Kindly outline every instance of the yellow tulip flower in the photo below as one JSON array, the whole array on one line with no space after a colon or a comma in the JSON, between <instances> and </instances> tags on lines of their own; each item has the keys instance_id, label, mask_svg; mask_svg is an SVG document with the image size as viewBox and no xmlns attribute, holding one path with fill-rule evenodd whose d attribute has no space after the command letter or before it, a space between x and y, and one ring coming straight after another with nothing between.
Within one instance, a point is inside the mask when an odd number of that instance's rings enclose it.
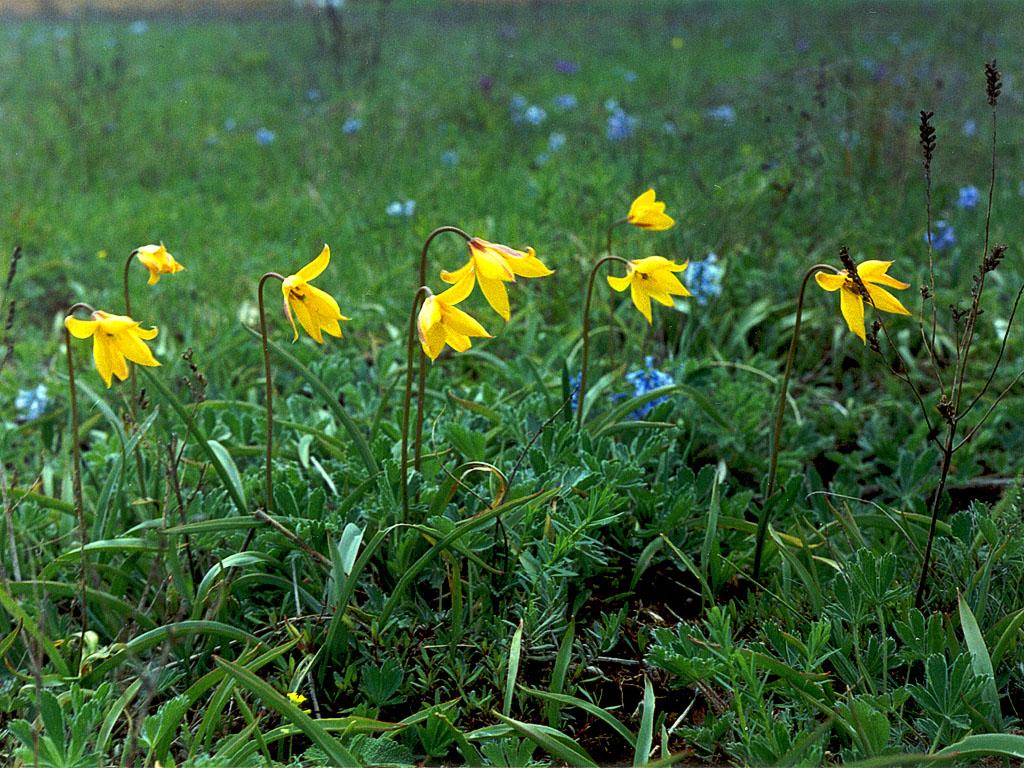
<instances>
[{"instance_id":1,"label":"yellow tulip flower","mask_svg":"<svg viewBox=\"0 0 1024 768\"><path fill-rule=\"evenodd\" d=\"M868 295L867 297L876 309L891 313L909 315L910 313L894 296L878 285L884 285L898 289L906 289L910 285L885 274L893 262L889 261L870 260L857 265L857 273ZM832 292L840 290L841 312L850 329L866 344L866 336L864 318L864 298L846 269L837 275L820 272L815 273L816 282L825 290Z\"/></svg>"},{"instance_id":2,"label":"yellow tulip flower","mask_svg":"<svg viewBox=\"0 0 1024 768\"><path fill-rule=\"evenodd\" d=\"M457 351L464 351L471 346L470 337L492 338L477 320L454 306L470 295L474 282L472 275L467 274L463 279L441 294L428 296L424 301L418 314L417 325L418 333L424 353L434 361L447 344Z\"/></svg>"},{"instance_id":3,"label":"yellow tulip flower","mask_svg":"<svg viewBox=\"0 0 1024 768\"><path fill-rule=\"evenodd\" d=\"M627 265L627 277L608 277L608 282L613 289L620 292L630 287L632 301L648 321L652 322L650 298L652 298L666 306L673 306L672 295L691 296L690 292L680 282L673 273L682 272L688 265L688 261L680 265L659 256L654 256L631 261Z\"/></svg>"},{"instance_id":4,"label":"yellow tulip flower","mask_svg":"<svg viewBox=\"0 0 1024 768\"><path fill-rule=\"evenodd\" d=\"M282 284L285 312L293 327L294 334L293 343L298 339L298 334L292 314L292 310L306 332L319 343L323 343L322 331L339 338L343 335L338 321L351 319L341 315L338 304L330 295L307 283L323 272L329 263L330 255L330 248L325 244L319 256L296 273L286 278Z\"/></svg>"},{"instance_id":5,"label":"yellow tulip flower","mask_svg":"<svg viewBox=\"0 0 1024 768\"><path fill-rule=\"evenodd\" d=\"M98 371L109 389L112 383L112 374L122 381L128 377L126 359L144 366L160 366L143 340L155 339L159 331L155 328L145 330L140 328L140 323L127 316L115 315L100 311L94 311L90 320L81 320L70 316L65 318L64 324L72 336L81 339L93 337L93 354Z\"/></svg>"},{"instance_id":6,"label":"yellow tulip flower","mask_svg":"<svg viewBox=\"0 0 1024 768\"><path fill-rule=\"evenodd\" d=\"M675 222L671 217L664 213L665 203L661 202L656 202L654 189L650 189L634 200L627 215L626 220L630 223L643 229L654 230L664 230L672 227Z\"/></svg>"},{"instance_id":7,"label":"yellow tulip flower","mask_svg":"<svg viewBox=\"0 0 1024 768\"><path fill-rule=\"evenodd\" d=\"M447 283L457 284L470 275L470 290L474 279L479 282L482 291L490 306L507 322L510 317L508 295L503 283L515 281L516 276L532 278L554 274L535 255L534 249L529 248L524 252L477 238L473 238L468 241L470 261L453 272L441 271L441 279Z\"/></svg>"},{"instance_id":8,"label":"yellow tulip flower","mask_svg":"<svg viewBox=\"0 0 1024 768\"><path fill-rule=\"evenodd\" d=\"M181 271L185 268L173 258L162 242L158 245L145 245L136 249L135 253L138 259L150 272L149 285L153 285L159 281L161 274L172 274Z\"/></svg>"}]
</instances>

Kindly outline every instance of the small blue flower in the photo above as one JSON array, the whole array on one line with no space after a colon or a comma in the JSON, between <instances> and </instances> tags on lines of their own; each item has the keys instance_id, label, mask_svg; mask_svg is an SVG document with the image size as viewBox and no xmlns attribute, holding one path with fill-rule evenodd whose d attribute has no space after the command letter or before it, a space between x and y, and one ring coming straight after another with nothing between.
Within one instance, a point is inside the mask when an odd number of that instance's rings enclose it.
<instances>
[{"instance_id":1,"label":"small blue flower","mask_svg":"<svg viewBox=\"0 0 1024 768\"><path fill-rule=\"evenodd\" d=\"M612 140L616 141L625 139L631 136L639 123L639 119L619 109L609 116L607 123L607 137Z\"/></svg>"},{"instance_id":2,"label":"small blue flower","mask_svg":"<svg viewBox=\"0 0 1024 768\"><path fill-rule=\"evenodd\" d=\"M555 105L562 109L566 110L575 108L578 103L577 97L572 94L561 94L563 95L556 96L554 100Z\"/></svg>"},{"instance_id":3,"label":"small blue flower","mask_svg":"<svg viewBox=\"0 0 1024 768\"><path fill-rule=\"evenodd\" d=\"M625 81L630 84L636 81L638 76L635 72L631 71L626 71L623 76Z\"/></svg>"},{"instance_id":4,"label":"small blue flower","mask_svg":"<svg viewBox=\"0 0 1024 768\"><path fill-rule=\"evenodd\" d=\"M691 292L699 305L703 306L707 304L709 299L718 297L722 291L721 281L724 273L724 268L719 264L716 254L712 252L703 260L691 262L684 276L686 286Z\"/></svg>"},{"instance_id":5,"label":"small blue flower","mask_svg":"<svg viewBox=\"0 0 1024 768\"><path fill-rule=\"evenodd\" d=\"M935 221L935 231L931 235L931 245L936 250L940 250L944 248L955 244L957 240L953 226L942 220ZM924 233L925 241L928 242L928 233Z\"/></svg>"},{"instance_id":6,"label":"small blue flower","mask_svg":"<svg viewBox=\"0 0 1024 768\"><path fill-rule=\"evenodd\" d=\"M555 62L554 66L556 70L563 74L569 75L576 74L579 69L578 65L572 61L563 59Z\"/></svg>"},{"instance_id":7,"label":"small blue flower","mask_svg":"<svg viewBox=\"0 0 1024 768\"><path fill-rule=\"evenodd\" d=\"M224 121L223 127L225 131L233 131L237 126L235 119L229 118Z\"/></svg>"},{"instance_id":8,"label":"small blue flower","mask_svg":"<svg viewBox=\"0 0 1024 768\"><path fill-rule=\"evenodd\" d=\"M962 129L963 134L968 137L972 137L976 135L977 129L976 122L972 119L967 119L964 123Z\"/></svg>"},{"instance_id":9,"label":"small blue flower","mask_svg":"<svg viewBox=\"0 0 1024 768\"><path fill-rule=\"evenodd\" d=\"M255 136L257 143L263 146L270 144L276 139L276 134L271 130L261 126L256 132Z\"/></svg>"},{"instance_id":10,"label":"small blue flower","mask_svg":"<svg viewBox=\"0 0 1024 768\"><path fill-rule=\"evenodd\" d=\"M132 23L129 28L131 33L135 35L140 35L145 33L148 29L148 25L145 21L139 20Z\"/></svg>"},{"instance_id":11,"label":"small blue flower","mask_svg":"<svg viewBox=\"0 0 1024 768\"><path fill-rule=\"evenodd\" d=\"M362 129L363 126L362 119L351 117L346 119L342 126L342 133L348 135L356 133Z\"/></svg>"},{"instance_id":12,"label":"small blue flower","mask_svg":"<svg viewBox=\"0 0 1024 768\"><path fill-rule=\"evenodd\" d=\"M524 113L525 120L532 125L538 125L546 119L546 111L537 105L531 105Z\"/></svg>"},{"instance_id":13,"label":"small blue flower","mask_svg":"<svg viewBox=\"0 0 1024 768\"><path fill-rule=\"evenodd\" d=\"M540 152L536 157L534 161L534 166L540 166L546 164L550 159L550 155L546 152Z\"/></svg>"},{"instance_id":14,"label":"small blue flower","mask_svg":"<svg viewBox=\"0 0 1024 768\"><path fill-rule=\"evenodd\" d=\"M458 165L459 161L458 154L453 150L448 150L441 154L441 163L446 167L452 168Z\"/></svg>"},{"instance_id":15,"label":"small blue flower","mask_svg":"<svg viewBox=\"0 0 1024 768\"><path fill-rule=\"evenodd\" d=\"M736 111L732 106L726 105L722 105L708 110L706 114L708 118L727 126L733 125L736 120Z\"/></svg>"},{"instance_id":16,"label":"small blue flower","mask_svg":"<svg viewBox=\"0 0 1024 768\"><path fill-rule=\"evenodd\" d=\"M564 134L559 132L555 132L550 134L548 142L548 148L549 152L556 152L564 146L566 142L566 138Z\"/></svg>"},{"instance_id":17,"label":"small blue flower","mask_svg":"<svg viewBox=\"0 0 1024 768\"><path fill-rule=\"evenodd\" d=\"M644 361L647 368L627 373L625 378L634 388L633 397L637 397L659 388L671 385L675 383L672 376L653 367L654 356L647 356ZM635 420L642 419L657 405L668 400L668 396L663 396L645 404L631 413L631 417Z\"/></svg>"},{"instance_id":18,"label":"small blue flower","mask_svg":"<svg viewBox=\"0 0 1024 768\"><path fill-rule=\"evenodd\" d=\"M405 216L410 217L414 215L416 206L416 202L410 199L404 201L402 208L402 211Z\"/></svg>"},{"instance_id":19,"label":"small blue flower","mask_svg":"<svg viewBox=\"0 0 1024 768\"><path fill-rule=\"evenodd\" d=\"M604 107L605 106L606 111L613 113L620 111L618 103L614 98L610 98L606 100Z\"/></svg>"},{"instance_id":20,"label":"small blue flower","mask_svg":"<svg viewBox=\"0 0 1024 768\"><path fill-rule=\"evenodd\" d=\"M571 407L573 412L576 411L578 404L578 397L581 381L581 374L577 373L569 376L568 381L571 393Z\"/></svg>"},{"instance_id":21,"label":"small blue flower","mask_svg":"<svg viewBox=\"0 0 1024 768\"><path fill-rule=\"evenodd\" d=\"M967 209L974 208L980 200L980 193L977 187L970 185L959 189L959 197L956 204L958 208Z\"/></svg>"},{"instance_id":22,"label":"small blue flower","mask_svg":"<svg viewBox=\"0 0 1024 768\"><path fill-rule=\"evenodd\" d=\"M677 132L677 126L673 120L666 120L662 126L662 130L665 135L675 135Z\"/></svg>"},{"instance_id":23,"label":"small blue flower","mask_svg":"<svg viewBox=\"0 0 1024 768\"><path fill-rule=\"evenodd\" d=\"M313 88L309 88L306 93L306 99L310 102L316 102L320 100L322 96L321 92L317 89Z\"/></svg>"},{"instance_id":24,"label":"small blue flower","mask_svg":"<svg viewBox=\"0 0 1024 768\"><path fill-rule=\"evenodd\" d=\"M15 417L16 423L24 423L36 420L42 416L49 404L47 384L39 384L35 389L19 390L15 398L14 407L17 412Z\"/></svg>"},{"instance_id":25,"label":"small blue flower","mask_svg":"<svg viewBox=\"0 0 1024 768\"><path fill-rule=\"evenodd\" d=\"M510 108L513 112L520 112L526 109L528 102L521 94L514 94L511 99L509 104Z\"/></svg>"}]
</instances>

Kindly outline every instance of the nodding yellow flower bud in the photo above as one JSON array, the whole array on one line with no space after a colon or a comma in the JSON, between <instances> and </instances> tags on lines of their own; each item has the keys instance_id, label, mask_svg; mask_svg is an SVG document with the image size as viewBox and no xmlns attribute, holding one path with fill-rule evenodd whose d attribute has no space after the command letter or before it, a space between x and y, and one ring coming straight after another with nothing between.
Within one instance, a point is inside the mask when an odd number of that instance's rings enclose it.
<instances>
[{"instance_id":1,"label":"nodding yellow flower bud","mask_svg":"<svg viewBox=\"0 0 1024 768\"><path fill-rule=\"evenodd\" d=\"M417 317L417 330L424 353L433 360L440 354L446 344L457 351L464 351L471 346L470 337L493 338L476 319L454 306L466 298L472 290L474 282L472 274L467 274L464 278L439 295L430 295L424 300Z\"/></svg>"},{"instance_id":2,"label":"nodding yellow flower bud","mask_svg":"<svg viewBox=\"0 0 1024 768\"><path fill-rule=\"evenodd\" d=\"M304 329L317 343L323 343L322 332L340 338L342 334L339 321L350 319L341 314L337 302L328 294L312 285L308 282L322 273L329 263L330 255L330 248L325 244L319 256L296 273L285 278L282 284L285 313L293 327L294 335L293 342L298 339L298 334L292 314L292 310Z\"/></svg>"},{"instance_id":3,"label":"nodding yellow flower bud","mask_svg":"<svg viewBox=\"0 0 1024 768\"><path fill-rule=\"evenodd\" d=\"M173 274L181 271L185 268L172 257L161 240L160 245L145 245L138 248L134 252L139 261L149 270L150 274L148 284L152 285L159 281L161 274Z\"/></svg>"},{"instance_id":4,"label":"nodding yellow flower bud","mask_svg":"<svg viewBox=\"0 0 1024 768\"><path fill-rule=\"evenodd\" d=\"M675 222L671 217L664 213L665 203L656 201L654 189L650 189L634 200L627 215L626 220L639 228L651 230L664 230L672 227Z\"/></svg>"}]
</instances>

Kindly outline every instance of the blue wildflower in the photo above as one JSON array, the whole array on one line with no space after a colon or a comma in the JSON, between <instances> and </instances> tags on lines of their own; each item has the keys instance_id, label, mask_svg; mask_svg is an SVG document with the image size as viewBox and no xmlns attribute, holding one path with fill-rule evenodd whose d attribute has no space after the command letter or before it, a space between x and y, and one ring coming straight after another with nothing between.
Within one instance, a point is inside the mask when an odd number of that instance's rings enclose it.
<instances>
[{"instance_id":1,"label":"blue wildflower","mask_svg":"<svg viewBox=\"0 0 1024 768\"><path fill-rule=\"evenodd\" d=\"M223 127L225 131L233 131L237 126L236 120L232 118L229 118L224 121Z\"/></svg>"},{"instance_id":2,"label":"blue wildflower","mask_svg":"<svg viewBox=\"0 0 1024 768\"><path fill-rule=\"evenodd\" d=\"M618 103L614 98L610 98L606 100L604 107L605 106L606 111L614 113L620 110Z\"/></svg>"},{"instance_id":3,"label":"blue wildflower","mask_svg":"<svg viewBox=\"0 0 1024 768\"><path fill-rule=\"evenodd\" d=\"M956 204L958 208L967 209L974 208L980 200L980 193L977 187L970 185L959 189L959 197Z\"/></svg>"},{"instance_id":4,"label":"blue wildflower","mask_svg":"<svg viewBox=\"0 0 1024 768\"><path fill-rule=\"evenodd\" d=\"M511 99L509 104L510 108L513 112L520 112L526 109L528 102L521 94L514 94Z\"/></svg>"},{"instance_id":5,"label":"blue wildflower","mask_svg":"<svg viewBox=\"0 0 1024 768\"><path fill-rule=\"evenodd\" d=\"M554 100L555 105L562 109L566 110L575 108L578 103L577 97L572 94L561 94L563 95L556 96Z\"/></svg>"},{"instance_id":6,"label":"blue wildflower","mask_svg":"<svg viewBox=\"0 0 1024 768\"><path fill-rule=\"evenodd\" d=\"M15 421L20 424L36 420L42 416L48 405L48 389L46 384L39 384L35 389L19 390L15 398L14 405L16 412Z\"/></svg>"},{"instance_id":7,"label":"blue wildflower","mask_svg":"<svg viewBox=\"0 0 1024 768\"><path fill-rule=\"evenodd\" d=\"M639 119L626 113L625 111L618 109L609 116L607 124L607 137L612 140L622 140L631 136L639 123Z\"/></svg>"},{"instance_id":8,"label":"blue wildflower","mask_svg":"<svg viewBox=\"0 0 1024 768\"><path fill-rule=\"evenodd\" d=\"M684 276L684 282L700 306L706 305L709 299L718 297L722 291L721 281L725 270L718 261L716 254L712 252L703 260L690 262L689 267Z\"/></svg>"},{"instance_id":9,"label":"blue wildflower","mask_svg":"<svg viewBox=\"0 0 1024 768\"><path fill-rule=\"evenodd\" d=\"M546 113L544 109L536 105L531 105L526 110L524 114L525 120L532 125L538 125L546 119Z\"/></svg>"},{"instance_id":10,"label":"blue wildflower","mask_svg":"<svg viewBox=\"0 0 1024 768\"><path fill-rule=\"evenodd\" d=\"M732 106L726 105L722 105L708 110L706 114L708 118L727 126L734 124L736 120L736 111Z\"/></svg>"},{"instance_id":11,"label":"blue wildflower","mask_svg":"<svg viewBox=\"0 0 1024 768\"><path fill-rule=\"evenodd\" d=\"M257 143L263 146L270 144L276 139L276 134L271 130L261 126L256 132L255 136Z\"/></svg>"},{"instance_id":12,"label":"blue wildflower","mask_svg":"<svg viewBox=\"0 0 1024 768\"><path fill-rule=\"evenodd\" d=\"M571 394L571 407L573 412L575 412L578 406L578 395L581 383L581 374L577 373L569 376L568 381Z\"/></svg>"},{"instance_id":13,"label":"blue wildflower","mask_svg":"<svg viewBox=\"0 0 1024 768\"><path fill-rule=\"evenodd\" d=\"M569 75L577 73L579 69L578 65L573 61L561 59L555 62L554 66L556 70L563 74Z\"/></svg>"},{"instance_id":14,"label":"blue wildflower","mask_svg":"<svg viewBox=\"0 0 1024 768\"><path fill-rule=\"evenodd\" d=\"M546 152L540 152L536 157L534 161L534 166L540 166L546 164L550 159L550 155Z\"/></svg>"},{"instance_id":15,"label":"blue wildflower","mask_svg":"<svg viewBox=\"0 0 1024 768\"><path fill-rule=\"evenodd\" d=\"M453 150L448 150L441 154L441 163L447 167L452 168L458 165L459 161L458 154Z\"/></svg>"},{"instance_id":16,"label":"blue wildflower","mask_svg":"<svg viewBox=\"0 0 1024 768\"><path fill-rule=\"evenodd\" d=\"M671 385L675 383L672 376L653 367L654 356L647 356L644 361L647 368L627 373L625 378L634 388L633 396L637 397L659 388ZM663 396L645 404L631 413L631 417L635 420L642 419L657 405L668 400L668 396Z\"/></svg>"},{"instance_id":17,"label":"blue wildflower","mask_svg":"<svg viewBox=\"0 0 1024 768\"><path fill-rule=\"evenodd\" d=\"M623 76L625 81L630 84L636 81L638 76L635 72L631 71L626 71Z\"/></svg>"},{"instance_id":18,"label":"blue wildflower","mask_svg":"<svg viewBox=\"0 0 1024 768\"><path fill-rule=\"evenodd\" d=\"M948 246L954 245L957 241L953 226L942 220L935 221L935 232L931 233L931 245L936 250L940 250ZM925 241L928 242L929 233L925 233Z\"/></svg>"},{"instance_id":19,"label":"blue wildflower","mask_svg":"<svg viewBox=\"0 0 1024 768\"><path fill-rule=\"evenodd\" d=\"M976 122L972 119L967 119L963 125L962 131L965 136L970 137L974 137L977 131L977 127Z\"/></svg>"},{"instance_id":20,"label":"blue wildflower","mask_svg":"<svg viewBox=\"0 0 1024 768\"><path fill-rule=\"evenodd\" d=\"M566 142L566 138L564 134L559 132L555 132L550 134L548 142L548 148L549 152L556 152L564 146Z\"/></svg>"},{"instance_id":21,"label":"blue wildflower","mask_svg":"<svg viewBox=\"0 0 1024 768\"><path fill-rule=\"evenodd\" d=\"M134 22L130 26L130 32L135 35L139 35L143 34L148 31L148 25L145 21L139 20Z\"/></svg>"},{"instance_id":22,"label":"blue wildflower","mask_svg":"<svg viewBox=\"0 0 1024 768\"><path fill-rule=\"evenodd\" d=\"M358 118L353 117L346 119L342 126L342 134L350 135L360 131L363 126L362 120Z\"/></svg>"},{"instance_id":23,"label":"blue wildflower","mask_svg":"<svg viewBox=\"0 0 1024 768\"><path fill-rule=\"evenodd\" d=\"M677 131L677 126L673 120L667 120L663 123L662 130L665 135L675 135Z\"/></svg>"},{"instance_id":24,"label":"blue wildflower","mask_svg":"<svg viewBox=\"0 0 1024 768\"><path fill-rule=\"evenodd\" d=\"M319 90L314 88L309 88L306 93L306 99L310 102L316 102L320 100L322 96L321 92Z\"/></svg>"}]
</instances>

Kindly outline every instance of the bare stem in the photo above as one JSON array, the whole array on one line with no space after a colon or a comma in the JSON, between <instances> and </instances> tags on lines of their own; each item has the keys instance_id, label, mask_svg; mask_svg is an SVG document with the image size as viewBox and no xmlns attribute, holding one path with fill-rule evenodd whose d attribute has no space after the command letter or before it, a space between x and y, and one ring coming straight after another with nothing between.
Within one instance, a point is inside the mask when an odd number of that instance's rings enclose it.
<instances>
[{"instance_id":1,"label":"bare stem","mask_svg":"<svg viewBox=\"0 0 1024 768\"><path fill-rule=\"evenodd\" d=\"M418 311L421 301L432 293L427 286L421 286L415 294L410 317L407 344L407 361L405 394L403 408L403 420L401 450L401 470L403 522L407 522L409 515L408 480L408 445L410 414L412 390L412 371L415 343L417 336L416 324ZM422 349L420 352L420 370L422 375L424 370Z\"/></svg>"},{"instance_id":2,"label":"bare stem","mask_svg":"<svg viewBox=\"0 0 1024 768\"><path fill-rule=\"evenodd\" d=\"M932 501L930 514L931 518L928 537L918 586L915 599L915 604L919 609L923 604L923 595L926 583L940 502L944 492L954 450L953 445L957 423L948 420L945 440L942 449L942 461L939 484Z\"/></svg>"},{"instance_id":3,"label":"bare stem","mask_svg":"<svg viewBox=\"0 0 1024 768\"><path fill-rule=\"evenodd\" d=\"M285 279L281 274L269 272L263 275L259 281L257 291L260 322L261 340L265 366L266 400L266 447L265 470L265 486L266 498L265 507L268 514L273 512L272 472L271 468L273 445L273 393L270 363L270 353L263 294L265 282L271 278L279 279L283 284Z\"/></svg>"},{"instance_id":4,"label":"bare stem","mask_svg":"<svg viewBox=\"0 0 1024 768\"><path fill-rule=\"evenodd\" d=\"M614 333L614 314L616 306L615 293L609 293L609 324L608 347L609 363L610 367L614 367L615 346ZM612 237L613 231L617 226L628 222L628 218L622 218L612 222L609 226L607 231L606 246L606 255L612 256Z\"/></svg>"},{"instance_id":5,"label":"bare stem","mask_svg":"<svg viewBox=\"0 0 1024 768\"><path fill-rule=\"evenodd\" d=\"M582 430L584 401L587 384L587 366L589 354L589 339L590 323L589 318L594 280L598 268L606 262L615 261L628 265L628 261L620 257L609 255L598 260L593 267L590 272L583 314L582 343L581 378L577 398L577 431Z\"/></svg>"},{"instance_id":6,"label":"bare stem","mask_svg":"<svg viewBox=\"0 0 1024 768\"><path fill-rule=\"evenodd\" d=\"M135 366L134 362L128 360L130 394L129 401L129 407L134 429L138 430L140 424L138 416L138 401ZM125 312L127 316L131 317L130 295L129 288L129 268L139 249L135 248L128 256L125 265L123 275L123 281ZM144 499L149 498L145 483L140 447L137 443L133 450L139 485L139 496Z\"/></svg>"},{"instance_id":7,"label":"bare stem","mask_svg":"<svg viewBox=\"0 0 1024 768\"><path fill-rule=\"evenodd\" d=\"M802 279L798 295L793 333L782 378L772 437L769 470L764 499L756 536L754 562L752 572L752 579L757 580L760 567L764 541L770 517L770 501L774 493L775 488L781 431L784 419L785 405L801 327L803 306L806 287L810 277L818 271L825 270L838 274L839 270L830 265L816 264L807 270Z\"/></svg>"}]
</instances>

